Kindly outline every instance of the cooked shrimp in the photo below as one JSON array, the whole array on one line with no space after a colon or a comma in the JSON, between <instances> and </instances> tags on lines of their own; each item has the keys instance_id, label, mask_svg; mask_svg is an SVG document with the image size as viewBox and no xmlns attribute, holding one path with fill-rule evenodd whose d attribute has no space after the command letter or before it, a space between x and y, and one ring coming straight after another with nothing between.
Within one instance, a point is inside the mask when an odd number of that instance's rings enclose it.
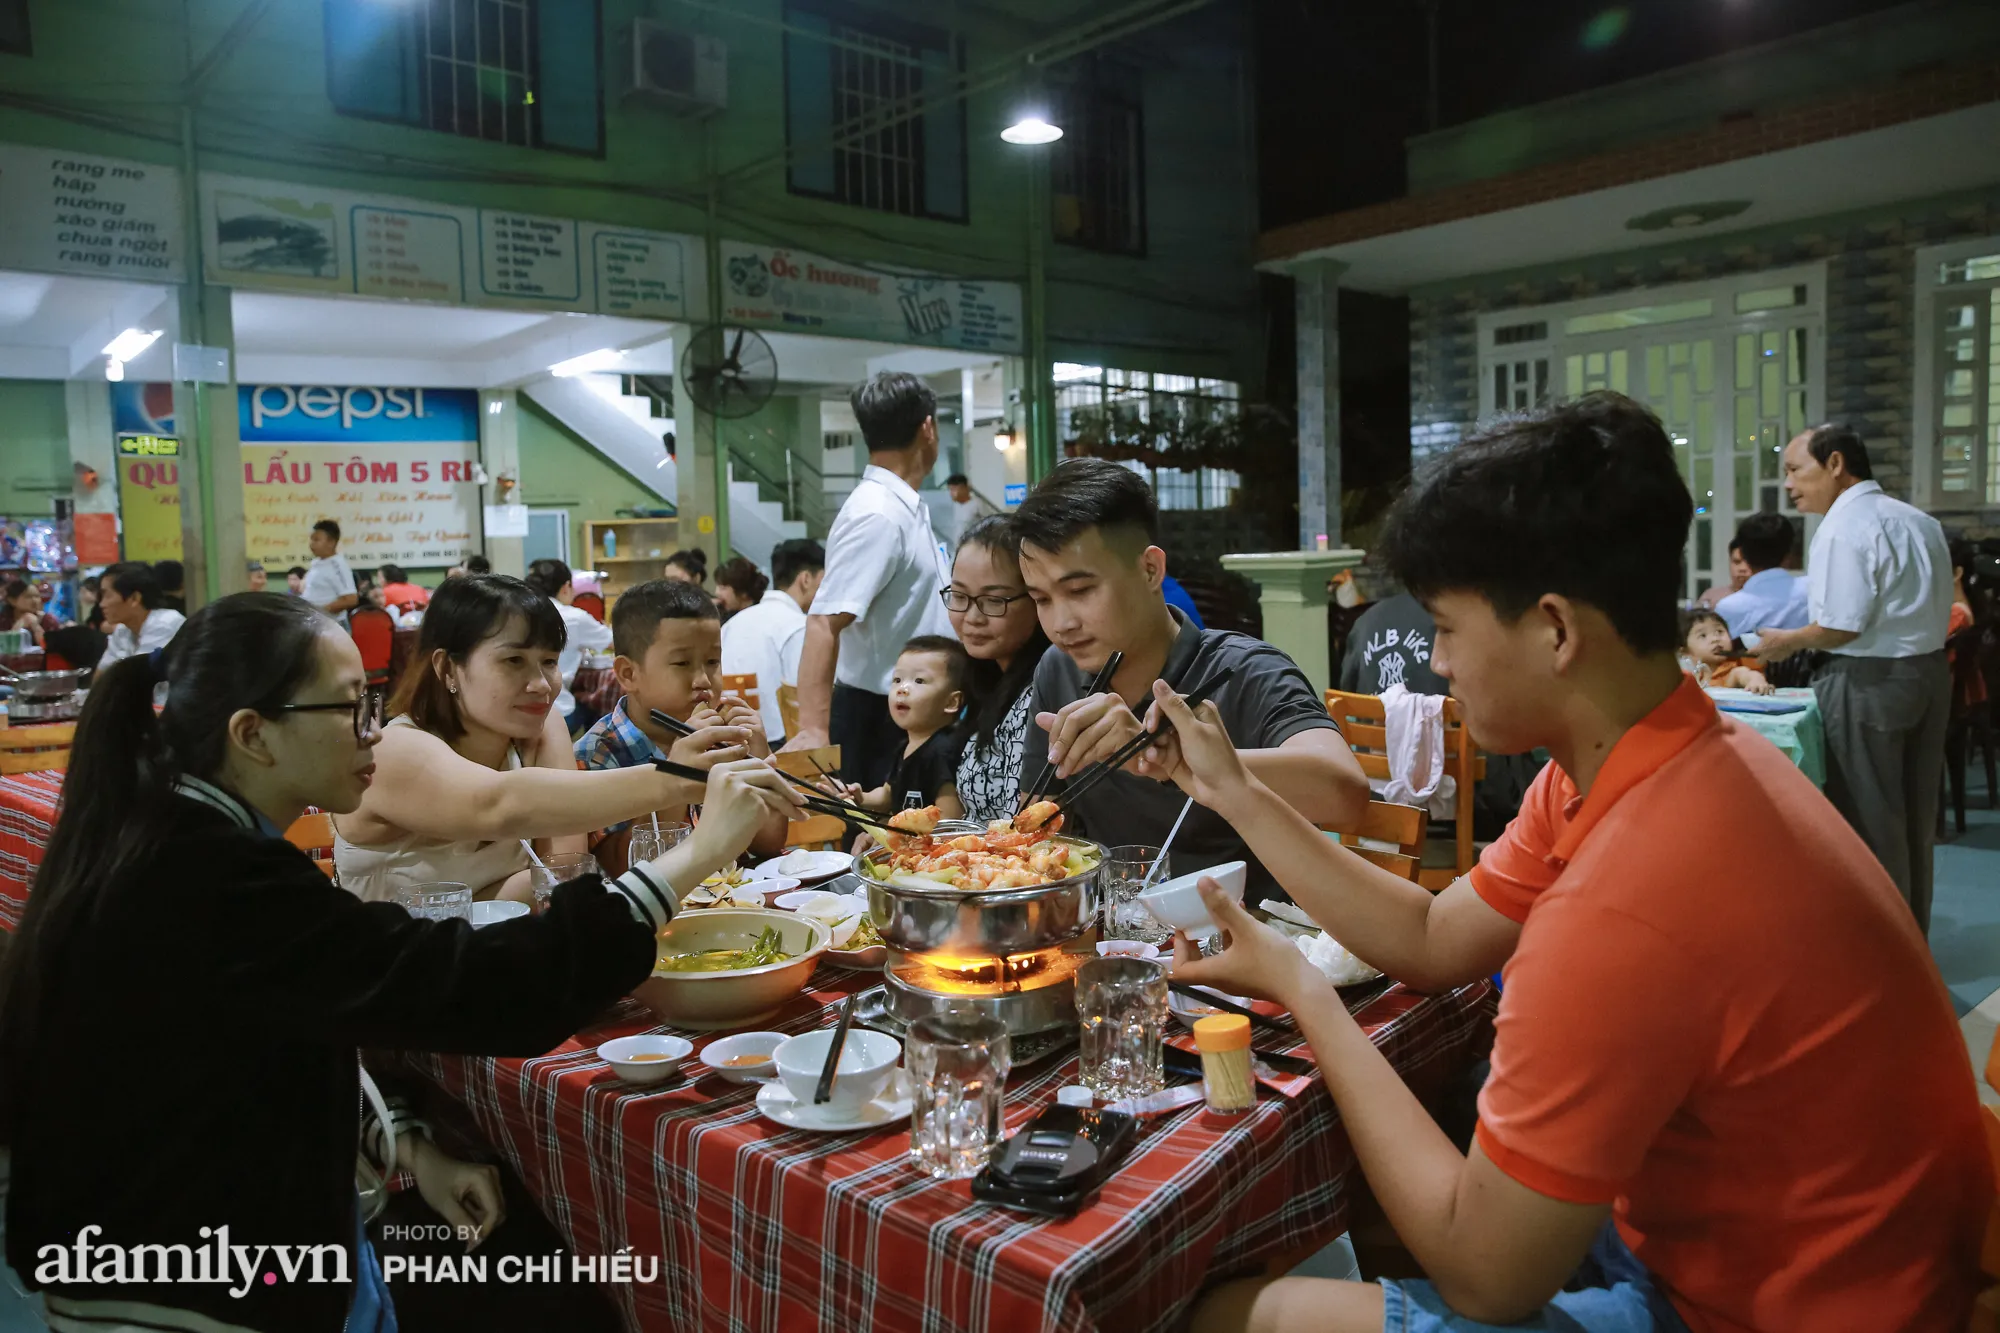
<instances>
[{"instance_id":1,"label":"cooked shrimp","mask_svg":"<svg viewBox=\"0 0 2000 1333\"><path fill-rule=\"evenodd\" d=\"M1055 801L1038 801L1029 805L1016 815L1012 822L1012 830L1019 832L1034 832L1040 830L1052 819L1059 817L1060 808Z\"/></svg>"},{"instance_id":2,"label":"cooked shrimp","mask_svg":"<svg viewBox=\"0 0 2000 1333\"><path fill-rule=\"evenodd\" d=\"M926 837L934 832L941 817L941 812L935 804L918 809L905 810L891 816L887 822L889 830Z\"/></svg>"}]
</instances>

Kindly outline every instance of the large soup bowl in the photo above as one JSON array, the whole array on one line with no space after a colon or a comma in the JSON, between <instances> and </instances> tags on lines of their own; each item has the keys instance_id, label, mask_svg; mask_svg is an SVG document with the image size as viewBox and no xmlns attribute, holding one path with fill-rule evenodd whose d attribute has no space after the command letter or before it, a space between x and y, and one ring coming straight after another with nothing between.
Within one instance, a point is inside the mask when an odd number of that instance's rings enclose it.
<instances>
[{"instance_id":1,"label":"large soup bowl","mask_svg":"<svg viewBox=\"0 0 2000 1333\"><path fill-rule=\"evenodd\" d=\"M820 957L830 943L830 932L824 924L792 913L761 909L691 909L673 917L659 935L659 956L715 949L745 949L754 946L764 929L776 928L789 959L746 969L698 972L656 971L632 993L667 1025L701 1031L746 1027L769 1017L803 989Z\"/></svg>"}]
</instances>

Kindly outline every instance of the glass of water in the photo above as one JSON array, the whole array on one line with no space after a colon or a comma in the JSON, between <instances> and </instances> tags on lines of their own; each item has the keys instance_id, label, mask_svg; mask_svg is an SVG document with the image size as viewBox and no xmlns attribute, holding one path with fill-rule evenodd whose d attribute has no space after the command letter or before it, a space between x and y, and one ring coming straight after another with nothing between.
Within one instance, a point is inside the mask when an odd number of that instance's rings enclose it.
<instances>
[{"instance_id":1,"label":"glass of water","mask_svg":"<svg viewBox=\"0 0 2000 1333\"><path fill-rule=\"evenodd\" d=\"M413 917L434 920L457 919L469 920L471 915L472 893L471 887L463 883L440 882L406 885L397 890L396 900Z\"/></svg>"},{"instance_id":2,"label":"glass of water","mask_svg":"<svg viewBox=\"0 0 2000 1333\"><path fill-rule=\"evenodd\" d=\"M1156 961L1114 955L1085 963L1076 974L1076 1004L1080 1020L1081 1066L1080 1081L1105 1101L1148 1095L1163 1087L1162 1036L1168 1013L1168 976L1166 966Z\"/></svg>"},{"instance_id":3,"label":"glass of water","mask_svg":"<svg viewBox=\"0 0 2000 1333\"><path fill-rule=\"evenodd\" d=\"M553 891L558 885L600 871L595 858L587 853L559 853L545 857L540 866L531 866L530 874L537 913L546 910Z\"/></svg>"},{"instance_id":4,"label":"glass of water","mask_svg":"<svg viewBox=\"0 0 2000 1333\"><path fill-rule=\"evenodd\" d=\"M1162 854L1162 848L1142 845L1123 845L1107 848L1100 870L1104 906L1106 938L1164 945L1171 937L1172 929L1161 923L1137 901L1137 895Z\"/></svg>"},{"instance_id":5,"label":"glass of water","mask_svg":"<svg viewBox=\"0 0 2000 1333\"><path fill-rule=\"evenodd\" d=\"M1000 1021L980 1014L959 1011L927 1016L910 1024L905 1043L905 1062L913 1087L910 1157L921 1171L937 1179L958 1179L974 1177L987 1163L1001 1142L1004 1086L1011 1067L1011 1047L1006 1028Z\"/></svg>"},{"instance_id":6,"label":"glass of water","mask_svg":"<svg viewBox=\"0 0 2000 1333\"><path fill-rule=\"evenodd\" d=\"M628 865L637 865L652 861L683 842L693 832L687 823L661 821L657 825L648 821L635 824L628 845Z\"/></svg>"}]
</instances>

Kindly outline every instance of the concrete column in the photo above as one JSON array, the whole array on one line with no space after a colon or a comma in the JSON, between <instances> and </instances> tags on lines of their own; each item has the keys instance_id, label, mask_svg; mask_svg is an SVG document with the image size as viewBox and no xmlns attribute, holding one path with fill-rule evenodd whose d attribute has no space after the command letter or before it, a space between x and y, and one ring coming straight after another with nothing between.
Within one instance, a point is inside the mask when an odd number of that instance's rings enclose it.
<instances>
[{"instance_id":1,"label":"concrete column","mask_svg":"<svg viewBox=\"0 0 2000 1333\"><path fill-rule=\"evenodd\" d=\"M67 381L65 385L65 403L70 455L73 464L80 464L95 471L99 480L95 489L87 492L74 488L72 492L76 513L118 513L117 459L107 382L97 379Z\"/></svg>"},{"instance_id":2,"label":"concrete column","mask_svg":"<svg viewBox=\"0 0 2000 1333\"><path fill-rule=\"evenodd\" d=\"M1341 539L1340 355L1338 327L1338 279L1348 266L1336 261L1322 259L1302 261L1289 266L1295 283L1300 548L1306 550L1339 547Z\"/></svg>"},{"instance_id":3,"label":"concrete column","mask_svg":"<svg viewBox=\"0 0 2000 1333\"><path fill-rule=\"evenodd\" d=\"M191 282L182 296L182 341L224 351L229 373L226 382L210 383L175 379L176 429L182 440L181 476L183 557L190 606L246 588L246 536L231 288Z\"/></svg>"},{"instance_id":4,"label":"concrete column","mask_svg":"<svg viewBox=\"0 0 2000 1333\"><path fill-rule=\"evenodd\" d=\"M521 477L519 438L519 406L515 389L481 391L480 461L489 479L487 485L481 488L482 521L484 505L501 503L501 490L497 483L501 476ZM523 577L525 573L525 543L523 538L488 538L484 544L484 551L495 573ZM521 502L519 485L510 493L513 502Z\"/></svg>"},{"instance_id":5,"label":"concrete column","mask_svg":"<svg viewBox=\"0 0 2000 1333\"><path fill-rule=\"evenodd\" d=\"M1259 584L1264 639L1288 654L1308 678L1316 692L1323 692L1332 684L1334 664L1330 661L1327 611L1329 579L1340 570L1360 564L1365 553L1350 547L1318 550L1225 554L1220 561L1225 568L1244 575Z\"/></svg>"},{"instance_id":6,"label":"concrete column","mask_svg":"<svg viewBox=\"0 0 2000 1333\"><path fill-rule=\"evenodd\" d=\"M675 395L677 547L684 548L700 547L707 553L711 572L730 556L726 544L726 514L718 503L718 494L726 494L726 478L718 469L718 435L714 415L698 410L680 370L686 339L694 334L692 326L677 329L674 340L674 391ZM648 577L657 577L660 571L654 570Z\"/></svg>"}]
</instances>

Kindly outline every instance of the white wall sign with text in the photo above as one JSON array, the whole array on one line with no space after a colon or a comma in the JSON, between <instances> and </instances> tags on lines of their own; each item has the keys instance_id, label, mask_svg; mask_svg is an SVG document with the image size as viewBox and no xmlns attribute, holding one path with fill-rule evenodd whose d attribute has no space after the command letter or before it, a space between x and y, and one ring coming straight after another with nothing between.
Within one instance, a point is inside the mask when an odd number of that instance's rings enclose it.
<instances>
[{"instance_id":1,"label":"white wall sign with text","mask_svg":"<svg viewBox=\"0 0 2000 1333\"><path fill-rule=\"evenodd\" d=\"M794 249L724 241L722 247L724 316L730 321L797 332L978 351L1018 353L1022 347L1021 289L1014 283L965 280L936 275L857 267Z\"/></svg>"},{"instance_id":2,"label":"white wall sign with text","mask_svg":"<svg viewBox=\"0 0 2000 1333\"><path fill-rule=\"evenodd\" d=\"M0 268L177 283L185 278L185 233L179 174L170 167L22 145L0 144Z\"/></svg>"}]
</instances>

